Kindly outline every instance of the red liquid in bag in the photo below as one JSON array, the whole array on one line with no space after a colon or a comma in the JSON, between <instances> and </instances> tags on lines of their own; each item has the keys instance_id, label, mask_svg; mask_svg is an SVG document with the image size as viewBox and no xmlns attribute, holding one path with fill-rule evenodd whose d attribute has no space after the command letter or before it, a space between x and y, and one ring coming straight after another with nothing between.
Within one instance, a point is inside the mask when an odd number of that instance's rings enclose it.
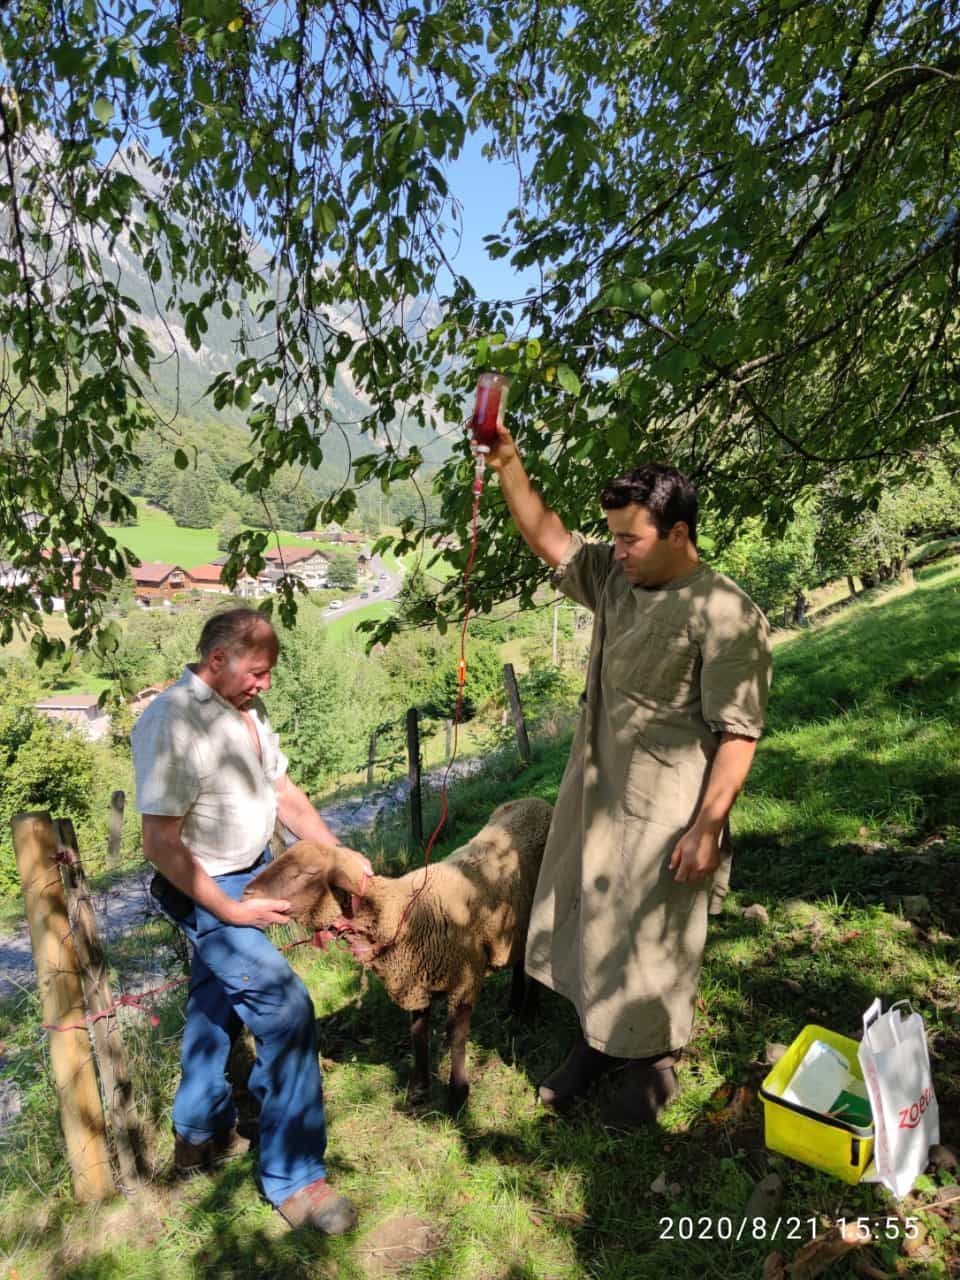
<instances>
[{"instance_id":1,"label":"red liquid in bag","mask_svg":"<svg viewBox=\"0 0 960 1280\"><path fill-rule=\"evenodd\" d=\"M482 447L493 448L498 441L497 426L502 410L502 400L507 388L507 380L501 375L487 373L480 376L477 384L475 405L470 425L475 444Z\"/></svg>"}]
</instances>

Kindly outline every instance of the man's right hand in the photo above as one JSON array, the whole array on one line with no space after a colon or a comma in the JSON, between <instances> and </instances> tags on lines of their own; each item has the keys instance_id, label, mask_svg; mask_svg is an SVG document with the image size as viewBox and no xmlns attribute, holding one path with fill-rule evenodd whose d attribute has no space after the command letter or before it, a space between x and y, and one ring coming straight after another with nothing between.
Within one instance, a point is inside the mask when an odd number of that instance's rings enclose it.
<instances>
[{"instance_id":1,"label":"man's right hand","mask_svg":"<svg viewBox=\"0 0 960 1280\"><path fill-rule=\"evenodd\" d=\"M497 440L486 457L487 464L492 470L499 472L511 462L519 458L519 454L512 435L505 426L497 424Z\"/></svg>"},{"instance_id":2,"label":"man's right hand","mask_svg":"<svg viewBox=\"0 0 960 1280\"><path fill-rule=\"evenodd\" d=\"M264 898L249 898L232 904L229 919L225 919L225 923L236 926L245 926L263 929L271 925L291 923L289 901Z\"/></svg>"}]
</instances>

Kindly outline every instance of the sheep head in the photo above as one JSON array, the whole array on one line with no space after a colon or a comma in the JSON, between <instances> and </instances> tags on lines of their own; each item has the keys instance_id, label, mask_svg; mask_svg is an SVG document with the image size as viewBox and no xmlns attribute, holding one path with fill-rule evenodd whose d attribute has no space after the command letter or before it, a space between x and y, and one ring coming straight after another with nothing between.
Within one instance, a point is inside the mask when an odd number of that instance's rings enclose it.
<instances>
[{"instance_id":1,"label":"sheep head","mask_svg":"<svg viewBox=\"0 0 960 1280\"><path fill-rule=\"evenodd\" d=\"M349 911L351 894L331 882L334 872L342 882L344 865L338 848L309 841L298 841L257 875L245 888L243 898L269 898L289 901L291 916L299 923L312 929L322 929ZM353 889L359 890L359 882Z\"/></svg>"}]
</instances>

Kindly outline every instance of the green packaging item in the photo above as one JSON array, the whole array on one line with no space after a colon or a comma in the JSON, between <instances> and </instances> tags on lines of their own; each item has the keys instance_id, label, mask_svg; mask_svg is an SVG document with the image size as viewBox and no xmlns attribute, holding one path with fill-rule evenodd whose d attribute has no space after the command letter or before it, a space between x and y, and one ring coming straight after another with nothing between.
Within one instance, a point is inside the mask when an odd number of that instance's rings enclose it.
<instances>
[{"instance_id":1,"label":"green packaging item","mask_svg":"<svg viewBox=\"0 0 960 1280\"><path fill-rule=\"evenodd\" d=\"M832 1105L828 1114L858 1127L866 1128L872 1124L872 1111L868 1097L842 1089Z\"/></svg>"}]
</instances>

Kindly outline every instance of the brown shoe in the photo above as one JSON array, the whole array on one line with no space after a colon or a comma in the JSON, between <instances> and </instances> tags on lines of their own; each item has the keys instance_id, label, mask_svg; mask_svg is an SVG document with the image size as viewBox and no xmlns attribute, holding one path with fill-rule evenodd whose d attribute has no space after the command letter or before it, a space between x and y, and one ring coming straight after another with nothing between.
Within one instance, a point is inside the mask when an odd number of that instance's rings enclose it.
<instances>
[{"instance_id":1,"label":"brown shoe","mask_svg":"<svg viewBox=\"0 0 960 1280\"><path fill-rule=\"evenodd\" d=\"M615 1074L616 1090L611 1097L599 1110L600 1123L607 1128L628 1132L653 1122L678 1091L679 1085L674 1068L679 1055L669 1054L657 1059L636 1060L629 1063Z\"/></svg>"},{"instance_id":2,"label":"brown shoe","mask_svg":"<svg viewBox=\"0 0 960 1280\"><path fill-rule=\"evenodd\" d=\"M309 1227L330 1235L343 1234L353 1229L357 1220L356 1209L350 1200L336 1193L324 1178L320 1178L287 1198L277 1206L278 1211L292 1228Z\"/></svg>"},{"instance_id":3,"label":"brown shoe","mask_svg":"<svg viewBox=\"0 0 960 1280\"><path fill-rule=\"evenodd\" d=\"M621 1060L607 1055L587 1044L581 1034L562 1064L549 1075L539 1087L538 1096L543 1105L555 1112L562 1113L579 1097L586 1093L599 1078L620 1064Z\"/></svg>"},{"instance_id":4,"label":"brown shoe","mask_svg":"<svg viewBox=\"0 0 960 1280\"><path fill-rule=\"evenodd\" d=\"M209 1171L226 1161L245 1155L249 1152L251 1144L249 1139L241 1136L235 1126L223 1134L214 1136L198 1144L191 1143L175 1132L174 1169L178 1175L185 1176L196 1173Z\"/></svg>"}]
</instances>

